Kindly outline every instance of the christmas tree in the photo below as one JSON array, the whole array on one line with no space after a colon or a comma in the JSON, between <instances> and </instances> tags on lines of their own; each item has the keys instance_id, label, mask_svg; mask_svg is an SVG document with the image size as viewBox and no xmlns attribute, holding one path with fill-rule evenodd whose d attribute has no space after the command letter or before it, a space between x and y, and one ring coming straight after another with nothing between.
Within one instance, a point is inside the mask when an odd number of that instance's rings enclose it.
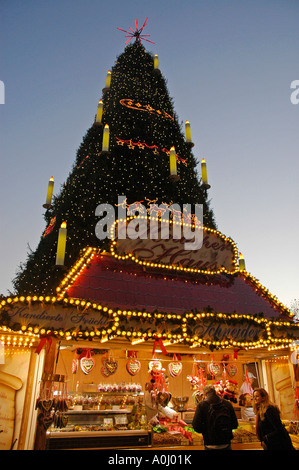
<instances>
[{"instance_id":1,"label":"christmas tree","mask_svg":"<svg viewBox=\"0 0 299 470\"><path fill-rule=\"evenodd\" d=\"M169 95L165 79L157 66L157 57L146 51L138 35L135 42L126 46L124 51L118 58L107 77L106 87L102 92L99 113L85 135L77 153L74 165L60 193L54 197L51 205L45 212L46 228L35 251L31 252L14 280L14 287L17 293L24 295L36 293L45 294L55 294L55 290L64 273L55 263L57 248L58 232L62 222L67 222L67 235L65 265L68 269L75 263L83 249L89 246L103 248L107 247L109 240L99 240L94 232L98 217L94 214L99 204L107 203L116 206L118 202L118 196L126 196L128 205L138 201L145 205L154 200L158 204L190 204L192 208L196 204L203 204L203 224L210 228L216 228L214 216L207 199L207 192L197 173L197 162L192 153L192 144L187 142L180 123L174 109L173 101ZM173 146L175 150L178 178L170 178L169 152ZM103 152L103 135L109 128L109 152Z\"/></svg>"}]
</instances>

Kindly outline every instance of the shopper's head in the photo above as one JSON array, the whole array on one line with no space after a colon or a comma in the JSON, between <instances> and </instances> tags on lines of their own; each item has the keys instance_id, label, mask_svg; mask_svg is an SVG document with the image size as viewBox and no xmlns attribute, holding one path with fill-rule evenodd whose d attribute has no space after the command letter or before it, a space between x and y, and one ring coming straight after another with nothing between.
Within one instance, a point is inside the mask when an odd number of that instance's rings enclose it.
<instances>
[{"instance_id":1,"label":"shopper's head","mask_svg":"<svg viewBox=\"0 0 299 470\"><path fill-rule=\"evenodd\" d=\"M203 389L203 396L207 401L214 402L219 400L219 398L213 385L206 385Z\"/></svg>"}]
</instances>

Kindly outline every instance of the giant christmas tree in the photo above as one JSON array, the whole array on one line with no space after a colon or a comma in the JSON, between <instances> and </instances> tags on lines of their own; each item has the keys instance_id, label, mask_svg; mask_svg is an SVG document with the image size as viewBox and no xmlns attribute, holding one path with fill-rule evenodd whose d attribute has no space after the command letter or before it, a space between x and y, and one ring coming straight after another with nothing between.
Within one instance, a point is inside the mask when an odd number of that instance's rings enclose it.
<instances>
[{"instance_id":1,"label":"giant christmas tree","mask_svg":"<svg viewBox=\"0 0 299 470\"><path fill-rule=\"evenodd\" d=\"M111 71L111 81L102 92L103 109L101 118L96 119L86 133L78 150L74 165L61 192L53 199L51 207L45 211L46 228L35 251L30 254L14 280L15 291L24 295L36 293L44 294L55 293L55 289L64 275L64 271L55 266L55 261L59 228L62 222L67 222L67 240L65 260L65 266L69 268L75 263L83 249L89 246L104 248L110 240L99 240L95 234L95 227L98 219L94 213L99 203L108 203L115 206L118 202L118 196L126 195L128 205L138 201L145 205L150 201L169 204L203 204L204 215L203 222L206 227L215 228L214 216L207 200L207 193L197 174L197 162L192 153L192 146L186 139L175 112L172 100L169 94L165 80L155 62L154 55L146 51L137 33L135 42L126 46L125 50L118 58ZM175 150L179 180L170 178L169 161L169 152L173 146ZM109 125L109 152L102 152L104 125Z\"/></svg>"}]
</instances>

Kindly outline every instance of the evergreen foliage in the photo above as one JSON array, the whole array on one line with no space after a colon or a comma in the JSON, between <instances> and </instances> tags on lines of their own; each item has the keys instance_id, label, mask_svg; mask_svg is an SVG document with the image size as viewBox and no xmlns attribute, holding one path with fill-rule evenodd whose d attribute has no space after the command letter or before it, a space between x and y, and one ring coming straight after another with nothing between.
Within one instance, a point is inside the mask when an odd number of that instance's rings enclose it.
<instances>
[{"instance_id":1,"label":"evergreen foliage","mask_svg":"<svg viewBox=\"0 0 299 470\"><path fill-rule=\"evenodd\" d=\"M61 223L66 220L68 232L65 263L68 268L76 262L82 249L89 246L106 246L109 240L101 241L95 237L95 227L99 218L95 216L95 210L99 203L117 204L119 196L126 195L128 204L138 201L145 205L147 201L155 201L159 204L163 203L192 204L204 204L204 226L216 228L213 213L209 207L206 192L201 186L196 170L197 163L191 151L191 146L186 141L174 110L173 102L168 93L166 82L159 70L154 70L154 58L138 41L126 47L124 52L120 55L112 69L111 89L103 93L103 124L108 124L110 129L110 146L108 155L101 153L102 144L103 126L93 124L88 130L78 150L74 165L60 194L53 198L52 208L46 211L45 218L48 228L42 236L36 250L30 253L13 282L17 294L55 294L55 289L64 275L63 271L55 266L58 231ZM178 156L178 172L180 180L175 182L169 178L169 157L167 153L173 145Z\"/></svg>"}]
</instances>

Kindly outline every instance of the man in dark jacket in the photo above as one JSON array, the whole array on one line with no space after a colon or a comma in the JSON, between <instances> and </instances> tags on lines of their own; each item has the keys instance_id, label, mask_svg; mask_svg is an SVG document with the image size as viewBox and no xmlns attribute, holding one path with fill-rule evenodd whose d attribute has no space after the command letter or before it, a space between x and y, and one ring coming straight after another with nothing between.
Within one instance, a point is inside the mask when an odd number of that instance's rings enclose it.
<instances>
[{"instance_id":1,"label":"man in dark jacket","mask_svg":"<svg viewBox=\"0 0 299 470\"><path fill-rule=\"evenodd\" d=\"M198 404L193 420L192 424L195 431L203 434L204 444L205 450L231 450L231 441L233 437L232 430L238 428L238 421L232 404L227 400L220 398L211 384L204 387L203 392L204 400Z\"/></svg>"}]
</instances>

